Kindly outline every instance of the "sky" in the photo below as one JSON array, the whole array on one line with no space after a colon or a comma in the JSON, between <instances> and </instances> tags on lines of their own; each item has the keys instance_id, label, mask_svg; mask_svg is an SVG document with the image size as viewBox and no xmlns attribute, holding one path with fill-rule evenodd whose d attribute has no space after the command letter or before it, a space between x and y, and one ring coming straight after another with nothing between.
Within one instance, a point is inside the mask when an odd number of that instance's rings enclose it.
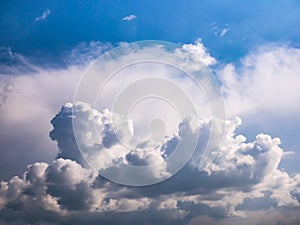
<instances>
[{"instance_id":1,"label":"sky","mask_svg":"<svg viewBox=\"0 0 300 225\"><path fill-rule=\"evenodd\" d=\"M99 1L1 1L0 8L0 224L215 224L219 225L234 224L299 225L300 199L300 118L300 88L300 4L297 0L255 1L220 1L216 0L160 1ZM174 166L170 158L178 152L190 149L194 142L193 153L179 166ZM142 97L152 90L160 97L154 99ZM194 108L198 117L188 116ZM108 81L109 71L115 71ZM114 158L104 155L107 150ZM137 170L130 170L130 166L141 168ZM142 59L152 61L140 63ZM178 161L186 157L183 153Z\"/></svg>"}]
</instances>

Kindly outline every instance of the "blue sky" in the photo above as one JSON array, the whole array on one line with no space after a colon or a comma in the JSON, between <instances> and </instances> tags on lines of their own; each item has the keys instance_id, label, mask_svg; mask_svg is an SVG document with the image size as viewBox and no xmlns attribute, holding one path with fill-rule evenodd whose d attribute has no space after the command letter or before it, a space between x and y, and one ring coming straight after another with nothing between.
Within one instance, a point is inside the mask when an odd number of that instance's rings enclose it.
<instances>
[{"instance_id":1,"label":"blue sky","mask_svg":"<svg viewBox=\"0 0 300 225\"><path fill-rule=\"evenodd\" d=\"M50 57L54 62L59 63L57 59L64 52L80 42L98 41L116 43L126 41L130 42L144 39L163 40L178 43L185 43L192 42L200 37L205 45L216 58L226 62L236 60L257 46L270 42L287 43L292 46L299 46L299 37L300 33L299 22L299 2L290 0L286 1L217 1L171 1L144 1L89 1L85 2L77 1L45 1L33 3L20 1L6 1L1 3L0 26L0 46L10 46L16 51L26 55L33 55L40 59ZM46 19L35 22L35 18L43 13L47 8L51 13ZM136 20L122 22L122 18L130 14L138 16ZM224 28L229 30L223 37L219 36Z\"/></svg>"},{"instance_id":2,"label":"blue sky","mask_svg":"<svg viewBox=\"0 0 300 225\"><path fill-rule=\"evenodd\" d=\"M299 225L300 199L300 135L300 101L300 2L296 0L280 0L270 1L172 0L56 1L12 1L0 2L0 215L0 223L7 224L154 224L225 225L230 224ZM98 72L100 81L104 77L106 69L119 68L120 63L147 57L149 52L155 60L169 54L168 50L145 45L144 52L136 49L127 43L144 40L155 40L173 42L178 46L170 62L189 71L197 70L205 64L211 71L223 96L225 111L223 141L218 155L212 163L200 160L212 127L212 118L187 119L177 118L172 134L159 142L146 141L135 146L140 149L150 148L156 150L149 157L135 152L125 152L123 144L132 141L128 127L132 128L129 120L120 119L116 126L120 134L114 136L112 129L114 125L108 118L116 112L99 108L95 111L86 103L73 101L82 80L98 57L117 46L129 52L120 59L101 58L100 62L106 62ZM87 147L87 152L92 152L89 157L100 171L112 168L113 161L107 161L99 152L109 149L117 155L116 166L122 160L131 165L147 165L157 161L160 166L149 172L163 181L169 173L166 159L187 132L192 135L195 130L200 132L200 138L193 157L176 175L158 184L142 187L123 186L105 179L88 166L80 151L80 145L75 136L84 137L82 145ZM106 105L114 103L114 95L134 81L169 71L167 78L173 81L202 107L199 94L184 77L176 76L177 71L149 64L128 68L117 73L104 90L103 100ZM159 111L172 122L176 115L171 113L172 107L164 108L158 103L149 109L145 103L136 106L136 130L144 127L143 118L149 118ZM81 129L74 133L71 119L75 117ZM92 121L97 130L98 142L92 143L96 135L90 130ZM213 146L208 153L213 155ZM96 82L90 84L92 90ZM178 125L179 120L184 126Z\"/></svg>"}]
</instances>

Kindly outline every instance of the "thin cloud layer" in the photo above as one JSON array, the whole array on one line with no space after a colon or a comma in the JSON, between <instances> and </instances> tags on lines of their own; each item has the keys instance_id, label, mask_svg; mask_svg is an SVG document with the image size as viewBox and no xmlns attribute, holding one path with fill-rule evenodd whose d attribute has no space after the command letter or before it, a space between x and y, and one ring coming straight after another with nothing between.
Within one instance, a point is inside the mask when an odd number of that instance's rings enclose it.
<instances>
[{"instance_id":1,"label":"thin cloud layer","mask_svg":"<svg viewBox=\"0 0 300 225\"><path fill-rule=\"evenodd\" d=\"M113 48L113 46L109 43L104 43L97 41L91 41L87 43L86 42L82 42L80 43L69 51L66 55L65 60L68 66L69 65L78 65L76 66L83 65L87 65L91 63L99 57L105 52Z\"/></svg>"},{"instance_id":2,"label":"thin cloud layer","mask_svg":"<svg viewBox=\"0 0 300 225\"><path fill-rule=\"evenodd\" d=\"M39 72L39 68L31 63L30 62L27 58L20 54L15 52L9 47L0 47L0 74L2 75L6 74L7 75L17 75L34 73Z\"/></svg>"}]
</instances>

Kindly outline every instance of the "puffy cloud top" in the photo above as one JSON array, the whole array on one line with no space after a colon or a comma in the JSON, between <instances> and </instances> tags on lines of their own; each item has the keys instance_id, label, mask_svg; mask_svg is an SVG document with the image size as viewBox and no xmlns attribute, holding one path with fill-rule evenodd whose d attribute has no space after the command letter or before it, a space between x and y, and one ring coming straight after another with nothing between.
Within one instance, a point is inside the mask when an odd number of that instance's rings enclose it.
<instances>
[{"instance_id":1,"label":"puffy cloud top","mask_svg":"<svg viewBox=\"0 0 300 225\"><path fill-rule=\"evenodd\" d=\"M58 144L60 151L56 160L50 164L44 163L35 163L29 166L22 178L14 177L7 182L1 182L0 191L0 219L2 223L26 224L53 223L58 224L107 223L122 224L126 223L135 224L181 224L200 219L198 217L209 212L211 217L246 216L245 211L249 205L249 200L253 204L261 198L271 203L264 208L275 207L299 207L300 185L300 175L292 176L278 168L285 151L280 147L280 140L265 134L259 134L253 142L247 142L244 136L235 134L236 129L241 123L241 119L237 118L230 121L224 121L225 127L225 137L218 156L212 164L205 165L204 170L199 170L197 163L197 152L202 151L203 144L199 143L193 158L181 171L169 179L156 185L144 187L130 187L118 185L103 178L87 167L81 160L80 152L75 148L76 144L72 132L71 121L72 117L71 110L77 110L79 117L75 118L86 124L86 119L97 119L98 125L102 127L101 140L108 134L106 126L110 112L106 110L99 112L82 103L72 104L67 103L63 106L61 110L52 121L54 128L50 135ZM142 165L165 159L163 154L158 154L154 152L149 155L135 152L127 152L122 155L128 162ZM160 151L167 154L169 147L176 145L177 135L160 145ZM198 129L204 133L208 131L211 124L209 119L198 123ZM117 151L121 148L118 143L113 141L110 146ZM82 129L83 136L87 137L87 129ZM91 143L89 138L86 138L87 144ZM140 145L141 149L148 144ZM122 222L118 215L122 216ZM213 219L210 224L214 224Z\"/></svg>"}]
</instances>

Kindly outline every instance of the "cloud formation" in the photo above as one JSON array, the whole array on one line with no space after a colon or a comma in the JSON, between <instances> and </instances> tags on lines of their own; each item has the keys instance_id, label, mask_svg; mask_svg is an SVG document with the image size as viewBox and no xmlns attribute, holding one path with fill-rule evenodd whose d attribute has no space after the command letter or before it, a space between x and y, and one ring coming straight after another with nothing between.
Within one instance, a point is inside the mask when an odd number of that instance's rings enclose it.
<instances>
[{"instance_id":1,"label":"cloud formation","mask_svg":"<svg viewBox=\"0 0 300 225\"><path fill-rule=\"evenodd\" d=\"M52 122L54 126L51 136L55 136L61 151L55 161L49 164L45 163L35 163L28 166L27 170L22 177L14 177L7 182L1 182L0 195L1 223L41 223L49 221L56 224L105 223L124 224L124 222L134 224L179 224L196 222L202 223L205 218L201 218L201 214L208 216L208 224L214 224L216 218L221 218L238 217L234 220L246 220L253 210L258 211L265 217L269 217L267 211L273 208L282 209L299 210L300 180L300 174L292 176L281 170L278 166L284 154L284 150L280 146L280 139L263 134L258 134L255 140L247 143L244 136L235 134L237 127L241 125L241 118L236 118L232 120L224 121L226 133L220 153L213 164L205 166L204 170L199 170L197 153L201 152L203 144L199 143L192 161L187 164L179 173L166 181L158 184L144 187L133 187L121 186L104 179L94 171L88 168L75 158L78 162L67 159L80 154L74 150L74 139L69 139L73 129L70 124L70 108L75 107L82 112L82 117L77 119L82 120L96 111L83 103L76 105L66 104L56 116ZM200 121L198 126L202 134L208 132L211 124L210 120ZM166 147L161 149L165 151L174 145L170 141ZM269 203L265 205L259 204L262 199ZM89 131L82 129L83 137ZM122 222L117 215L122 215ZM160 158L151 158L155 161ZM86 143L90 145L88 138Z\"/></svg>"},{"instance_id":2,"label":"cloud formation","mask_svg":"<svg viewBox=\"0 0 300 225\"><path fill-rule=\"evenodd\" d=\"M136 19L137 17L135 15L131 14L132 15L126 16L123 18L121 19L124 21L131 21Z\"/></svg>"},{"instance_id":3,"label":"cloud formation","mask_svg":"<svg viewBox=\"0 0 300 225\"><path fill-rule=\"evenodd\" d=\"M99 176L85 164L75 142L71 125L72 109L76 109L78 113L82 113L83 126L89 127L84 116L103 119L99 124L101 142L94 142L88 130L82 129L82 137L93 151L93 146L110 149L116 152L122 147L116 142L110 126L105 126L110 111L95 111L83 104L65 104L52 121L53 128L50 137L57 142L59 153L46 137L51 128L49 121L61 104L71 100L77 83L89 59L82 58L82 62L79 67L73 66L69 63L67 68L56 70L39 69L35 74L18 72L18 77L1 76L2 97L1 116L1 161L1 172L11 168L9 152L17 152L24 165L31 161L48 161L44 163L30 163L23 176L11 178L1 182L0 193L0 221L4 224L93 224L97 223L130 224L256 224L260 223L270 225L285 223L295 225L299 224L300 177L298 173L291 174L279 166L288 152L282 148L281 140L266 134L259 134L250 141L246 140L247 133L239 135L237 130L242 121L234 115L242 115L242 119L260 118L262 123L268 122L275 126L272 116L278 114L286 116L295 121L294 115L299 112L298 101L299 67L299 50L285 46L266 46L246 56L240 65L228 64L217 72L225 95L229 120L224 121L226 133L220 153L212 164L203 164L199 171L200 154L205 144L206 136L211 126L210 119L198 121L197 126L203 136L192 159L179 173L162 183L146 187L129 187L117 185ZM132 165L143 165L165 159L163 154L170 154L179 139L176 134L160 144L155 154L149 156L132 152L121 151L120 157ZM190 58L200 62L203 57L209 66L217 61L209 55L202 44L186 44L184 48L190 50ZM158 168L154 172L159 175L167 168ZM140 145L141 149L151 146L150 142ZM97 44L87 44L82 48L96 46ZM186 52L177 51L187 58ZM7 143L16 143L8 147ZM51 162L56 153L56 160ZM44 156L38 159L37 155ZM79 52L74 51L74 56Z\"/></svg>"},{"instance_id":4,"label":"cloud formation","mask_svg":"<svg viewBox=\"0 0 300 225\"><path fill-rule=\"evenodd\" d=\"M68 65L86 65L90 64L99 57L105 52L113 48L112 44L108 43L104 43L97 41L92 41L88 42L82 42L77 45L70 50L70 51L66 53L66 57L64 59Z\"/></svg>"},{"instance_id":5,"label":"cloud formation","mask_svg":"<svg viewBox=\"0 0 300 225\"><path fill-rule=\"evenodd\" d=\"M276 111L276 113L288 113L299 112L300 109L299 104L295 104L300 96L300 92L298 86L300 83L299 71L300 65L300 50L296 48L291 48L284 46L270 44L270 45L261 47L249 54L241 60L241 64L235 65L230 63L220 70L218 74L226 98L227 104L231 106L227 108L229 116L236 115L241 115L245 113L250 113L256 111Z\"/></svg>"},{"instance_id":6,"label":"cloud formation","mask_svg":"<svg viewBox=\"0 0 300 225\"><path fill-rule=\"evenodd\" d=\"M220 34L220 37L222 37L230 30L225 28L224 30L223 28Z\"/></svg>"},{"instance_id":7,"label":"cloud formation","mask_svg":"<svg viewBox=\"0 0 300 225\"><path fill-rule=\"evenodd\" d=\"M13 86L11 83L3 83L5 84L0 84L1 85L0 88L0 107L6 103L8 100L9 102L9 97L11 90L12 92Z\"/></svg>"},{"instance_id":8,"label":"cloud formation","mask_svg":"<svg viewBox=\"0 0 300 225\"><path fill-rule=\"evenodd\" d=\"M182 51L180 48L177 52L177 54L182 54L182 57L187 59L187 61L189 60L193 60L194 62L198 62L199 65L198 66L204 63L207 66L211 66L215 64L216 64L216 59L210 55L210 54L205 47L202 42L201 39L198 39L195 43L191 44L184 44L182 47Z\"/></svg>"},{"instance_id":9,"label":"cloud formation","mask_svg":"<svg viewBox=\"0 0 300 225\"><path fill-rule=\"evenodd\" d=\"M28 58L27 58L20 54L12 50L11 47L0 47L0 74L3 75L17 75L34 73L39 72L39 67L29 62Z\"/></svg>"},{"instance_id":10,"label":"cloud formation","mask_svg":"<svg viewBox=\"0 0 300 225\"><path fill-rule=\"evenodd\" d=\"M1 159L0 168L0 175L2 179L7 179L14 175L21 174L29 163L37 161L45 161L49 163L53 160L57 152L54 143L48 137L49 130L51 130L51 125L49 122L60 106L66 102L72 101L77 85L81 77L85 72L90 63L98 57L104 51L111 48L110 44L94 42L80 44L70 51L65 53L65 58L66 66L59 68L43 68L32 63L25 57L7 48L1 48L1 56L4 62L8 62L8 66L4 63L0 65L0 84L2 96L0 111L0 119L1 123L0 136ZM113 85L110 90L118 90L128 83L125 79L118 79ZM143 74L149 74L149 69L146 67L130 72L137 77ZM110 102L114 93L109 92L104 96L105 104ZM159 68L153 72L160 73L166 73ZM145 109L142 113L148 113ZM157 54L162 50L158 49ZM36 123L36 127L31 125ZM15 155L21 156L16 158Z\"/></svg>"},{"instance_id":11,"label":"cloud formation","mask_svg":"<svg viewBox=\"0 0 300 225\"><path fill-rule=\"evenodd\" d=\"M37 22L41 20L45 20L50 14L52 12L48 9L44 10L46 11L43 11L42 15L39 16L35 18L35 22Z\"/></svg>"},{"instance_id":12,"label":"cloud formation","mask_svg":"<svg viewBox=\"0 0 300 225\"><path fill-rule=\"evenodd\" d=\"M229 32L229 25L228 23L221 25L219 25L215 22L214 21L211 25L211 30L214 34L215 36L222 37L225 35Z\"/></svg>"}]
</instances>

